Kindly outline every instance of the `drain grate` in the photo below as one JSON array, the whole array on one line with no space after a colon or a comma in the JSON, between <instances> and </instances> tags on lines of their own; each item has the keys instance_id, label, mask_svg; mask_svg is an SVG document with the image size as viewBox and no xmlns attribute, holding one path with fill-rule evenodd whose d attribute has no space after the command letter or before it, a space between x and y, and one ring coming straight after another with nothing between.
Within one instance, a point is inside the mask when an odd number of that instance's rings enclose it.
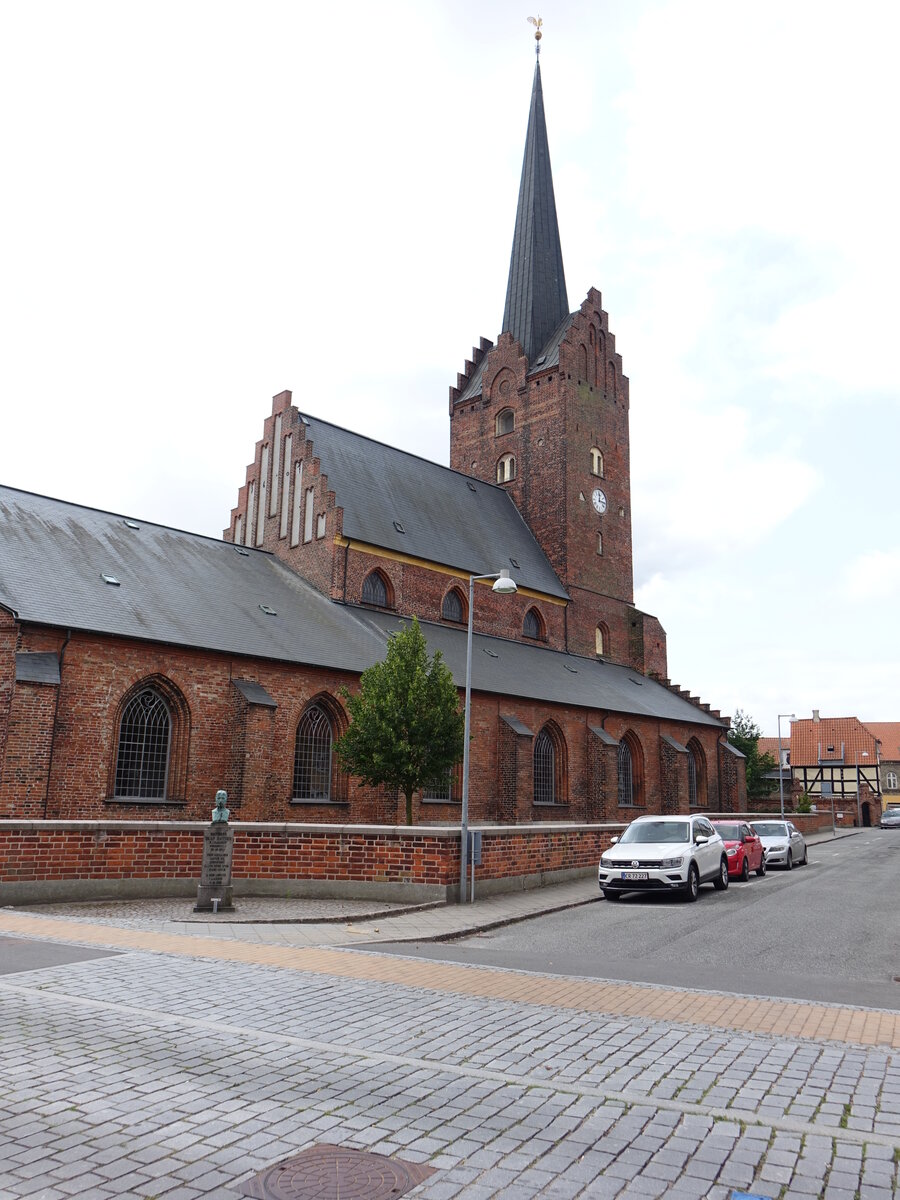
<instances>
[{"instance_id":1,"label":"drain grate","mask_svg":"<svg viewBox=\"0 0 900 1200\"><path fill-rule=\"evenodd\" d=\"M374 1153L357 1151L334 1145L319 1144L265 1170L238 1187L241 1193L256 1200L391 1200L404 1194L433 1174L435 1169L423 1165L396 1160Z\"/></svg>"}]
</instances>

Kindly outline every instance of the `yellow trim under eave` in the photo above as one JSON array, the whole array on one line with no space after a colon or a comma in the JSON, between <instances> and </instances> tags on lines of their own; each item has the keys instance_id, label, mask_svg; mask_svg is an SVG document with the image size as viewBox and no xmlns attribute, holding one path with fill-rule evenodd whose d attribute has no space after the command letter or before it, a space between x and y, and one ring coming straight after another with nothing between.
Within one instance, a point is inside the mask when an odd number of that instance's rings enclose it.
<instances>
[{"instance_id":1,"label":"yellow trim under eave","mask_svg":"<svg viewBox=\"0 0 900 1200\"><path fill-rule=\"evenodd\" d=\"M335 535L334 541L335 545L359 550L377 557L382 557L397 562L419 566L450 576L467 579L471 573L463 570L449 567L427 560L397 552L390 551L384 548L348 539L341 535ZM557 606L566 606L569 601L526 587L518 587L518 593L527 597L544 601ZM490 581L480 581L486 584Z\"/></svg>"}]
</instances>

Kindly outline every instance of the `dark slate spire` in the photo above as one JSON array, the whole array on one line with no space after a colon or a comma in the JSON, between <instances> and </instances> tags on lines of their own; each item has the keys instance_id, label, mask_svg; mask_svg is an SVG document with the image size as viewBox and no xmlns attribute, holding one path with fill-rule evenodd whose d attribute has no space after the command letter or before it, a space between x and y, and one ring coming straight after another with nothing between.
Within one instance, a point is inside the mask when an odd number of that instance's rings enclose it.
<instances>
[{"instance_id":1,"label":"dark slate spire","mask_svg":"<svg viewBox=\"0 0 900 1200\"><path fill-rule=\"evenodd\" d=\"M535 70L502 330L510 332L523 346L526 355L531 363L569 311L554 195L542 91L539 61Z\"/></svg>"}]
</instances>

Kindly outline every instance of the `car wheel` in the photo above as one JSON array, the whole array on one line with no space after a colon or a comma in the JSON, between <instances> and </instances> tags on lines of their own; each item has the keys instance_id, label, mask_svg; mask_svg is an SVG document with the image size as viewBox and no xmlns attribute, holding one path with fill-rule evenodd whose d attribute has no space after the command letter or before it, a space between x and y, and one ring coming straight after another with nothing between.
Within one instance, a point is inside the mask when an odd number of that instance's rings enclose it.
<instances>
[{"instance_id":1,"label":"car wheel","mask_svg":"<svg viewBox=\"0 0 900 1200\"><path fill-rule=\"evenodd\" d=\"M792 854L790 850L788 850L786 860L786 870L791 871L793 868Z\"/></svg>"},{"instance_id":2,"label":"car wheel","mask_svg":"<svg viewBox=\"0 0 900 1200\"><path fill-rule=\"evenodd\" d=\"M690 863L687 881L684 892L684 899L688 902L695 902L699 895L699 888L700 884L699 877L699 873L695 863Z\"/></svg>"},{"instance_id":3,"label":"car wheel","mask_svg":"<svg viewBox=\"0 0 900 1200\"><path fill-rule=\"evenodd\" d=\"M760 861L760 865L756 872L758 877L764 877L767 872L767 866L766 862L765 855L763 854Z\"/></svg>"},{"instance_id":4,"label":"car wheel","mask_svg":"<svg viewBox=\"0 0 900 1200\"><path fill-rule=\"evenodd\" d=\"M724 855L721 860L719 873L713 881L715 889L719 891L723 891L727 889L729 884L729 879L727 859Z\"/></svg>"},{"instance_id":5,"label":"car wheel","mask_svg":"<svg viewBox=\"0 0 900 1200\"><path fill-rule=\"evenodd\" d=\"M742 882L748 882L750 874L749 860L745 854L740 877Z\"/></svg>"},{"instance_id":6,"label":"car wheel","mask_svg":"<svg viewBox=\"0 0 900 1200\"><path fill-rule=\"evenodd\" d=\"M607 890L603 890L603 896L605 901L619 901L621 893L608 888Z\"/></svg>"}]
</instances>

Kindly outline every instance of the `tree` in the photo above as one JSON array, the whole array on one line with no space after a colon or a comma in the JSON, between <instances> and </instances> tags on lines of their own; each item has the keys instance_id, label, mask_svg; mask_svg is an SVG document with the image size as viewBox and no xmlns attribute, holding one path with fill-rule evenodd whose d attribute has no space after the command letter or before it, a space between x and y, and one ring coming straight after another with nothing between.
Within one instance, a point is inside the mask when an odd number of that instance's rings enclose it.
<instances>
[{"instance_id":1,"label":"tree","mask_svg":"<svg viewBox=\"0 0 900 1200\"><path fill-rule=\"evenodd\" d=\"M750 715L739 709L735 712L728 734L728 741L746 757L746 778L748 800L768 796L773 790L772 781L765 778L767 772L775 770L778 765L772 755L768 753L760 754L758 746L761 731Z\"/></svg>"},{"instance_id":2,"label":"tree","mask_svg":"<svg viewBox=\"0 0 900 1200\"><path fill-rule=\"evenodd\" d=\"M411 625L390 636L385 659L362 672L358 694L341 689L352 719L348 729L334 746L343 768L361 779L361 785L385 786L406 796L406 824L412 824L412 796L419 788L441 786L463 754L464 721L454 680L439 651L429 658L425 639L415 618Z\"/></svg>"}]
</instances>

